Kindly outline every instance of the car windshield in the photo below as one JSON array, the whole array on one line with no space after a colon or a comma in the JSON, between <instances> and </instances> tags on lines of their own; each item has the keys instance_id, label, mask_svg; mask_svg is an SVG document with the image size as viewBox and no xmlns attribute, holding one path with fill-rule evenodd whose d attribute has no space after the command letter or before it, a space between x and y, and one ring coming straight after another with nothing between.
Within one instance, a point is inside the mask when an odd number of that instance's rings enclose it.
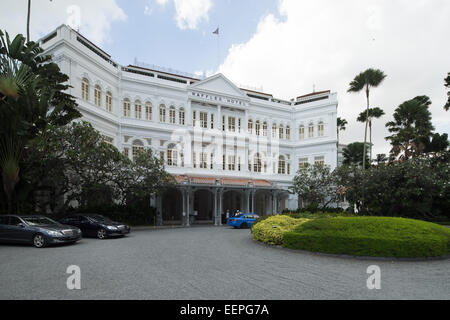
<instances>
[{"instance_id":1,"label":"car windshield","mask_svg":"<svg viewBox=\"0 0 450 320\"><path fill-rule=\"evenodd\" d=\"M49 218L45 217L39 217L35 216L37 217L23 217L22 219L30 225L38 226L41 225L49 225L58 224L57 222Z\"/></svg>"},{"instance_id":2,"label":"car windshield","mask_svg":"<svg viewBox=\"0 0 450 320\"><path fill-rule=\"evenodd\" d=\"M109 218L99 215L89 215L88 217L93 220L97 222L112 222Z\"/></svg>"},{"instance_id":3,"label":"car windshield","mask_svg":"<svg viewBox=\"0 0 450 320\"><path fill-rule=\"evenodd\" d=\"M235 216L235 217L239 218L244 216L246 214L239 214Z\"/></svg>"}]
</instances>

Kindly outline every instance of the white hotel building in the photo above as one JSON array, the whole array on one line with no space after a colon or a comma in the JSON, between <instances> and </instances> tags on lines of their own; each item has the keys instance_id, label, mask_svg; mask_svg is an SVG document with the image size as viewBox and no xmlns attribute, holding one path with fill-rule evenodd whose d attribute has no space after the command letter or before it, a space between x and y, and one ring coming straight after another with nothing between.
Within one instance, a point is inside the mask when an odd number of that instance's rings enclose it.
<instances>
[{"instance_id":1,"label":"white hotel building","mask_svg":"<svg viewBox=\"0 0 450 320\"><path fill-rule=\"evenodd\" d=\"M271 214L279 212L286 208L297 209L300 201L296 195L289 193L289 187L297 170L306 163L323 163L334 169L337 163L336 135L337 95L329 91L315 92L287 101L275 98L270 94L243 89L238 87L220 73L203 80L177 72L131 65L122 66L112 60L110 56L76 31L63 24L38 42L69 77L71 88L69 93L76 97L83 119L88 121L112 144L132 159L135 154L144 148L151 148L157 156L164 160L166 170L174 176L178 184L175 188L155 197L152 204L157 208L157 224L176 223L189 225L188 216L195 215L195 221L220 225L227 211L232 213L238 210L260 214Z\"/></svg>"}]
</instances>

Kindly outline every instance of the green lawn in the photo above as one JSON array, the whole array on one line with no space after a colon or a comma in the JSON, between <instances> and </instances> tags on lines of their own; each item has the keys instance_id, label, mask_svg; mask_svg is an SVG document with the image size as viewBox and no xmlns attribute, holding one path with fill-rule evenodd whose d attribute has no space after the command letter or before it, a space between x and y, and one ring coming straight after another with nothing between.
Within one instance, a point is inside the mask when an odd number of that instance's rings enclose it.
<instances>
[{"instance_id":1,"label":"green lawn","mask_svg":"<svg viewBox=\"0 0 450 320\"><path fill-rule=\"evenodd\" d=\"M450 229L433 223L403 218L383 217L335 217L333 218L322 218L310 220L283 234L282 245L287 248L307 250L317 252L363 256L406 257L423 257L444 256L450 254Z\"/></svg>"}]
</instances>

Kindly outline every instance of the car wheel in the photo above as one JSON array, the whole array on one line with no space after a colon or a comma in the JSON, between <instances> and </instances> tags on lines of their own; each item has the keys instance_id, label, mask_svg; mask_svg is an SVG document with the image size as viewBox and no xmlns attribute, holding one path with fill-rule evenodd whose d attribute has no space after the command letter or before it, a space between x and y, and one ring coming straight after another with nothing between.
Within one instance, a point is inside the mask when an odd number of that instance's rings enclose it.
<instances>
[{"instance_id":1,"label":"car wheel","mask_svg":"<svg viewBox=\"0 0 450 320\"><path fill-rule=\"evenodd\" d=\"M105 239L106 237L106 230L104 229L99 229L97 232L97 238L101 239Z\"/></svg>"},{"instance_id":2,"label":"car wheel","mask_svg":"<svg viewBox=\"0 0 450 320\"><path fill-rule=\"evenodd\" d=\"M41 234L36 234L33 238L33 245L37 248L41 248L45 247L46 243L46 241L45 237Z\"/></svg>"},{"instance_id":3,"label":"car wheel","mask_svg":"<svg viewBox=\"0 0 450 320\"><path fill-rule=\"evenodd\" d=\"M246 228L248 227L247 223L243 222L240 227L241 229Z\"/></svg>"}]
</instances>

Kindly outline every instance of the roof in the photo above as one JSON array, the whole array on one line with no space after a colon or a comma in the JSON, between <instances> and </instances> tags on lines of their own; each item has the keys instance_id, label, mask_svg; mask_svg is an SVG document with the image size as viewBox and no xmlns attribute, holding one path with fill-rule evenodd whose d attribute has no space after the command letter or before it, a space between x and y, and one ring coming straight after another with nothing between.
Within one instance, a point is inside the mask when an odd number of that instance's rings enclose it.
<instances>
[{"instance_id":1,"label":"roof","mask_svg":"<svg viewBox=\"0 0 450 320\"><path fill-rule=\"evenodd\" d=\"M133 65L129 64L128 67L140 69L157 73L160 73L169 75L182 78L189 79L197 81L200 81L200 79L196 78L189 77L172 73L161 71L154 69L147 68Z\"/></svg>"},{"instance_id":2,"label":"roof","mask_svg":"<svg viewBox=\"0 0 450 320\"><path fill-rule=\"evenodd\" d=\"M332 91L328 90L323 90L325 91L320 91L307 94L306 95L298 96L297 99L302 98L308 97L311 96L318 95L326 93L330 93Z\"/></svg>"}]
</instances>

